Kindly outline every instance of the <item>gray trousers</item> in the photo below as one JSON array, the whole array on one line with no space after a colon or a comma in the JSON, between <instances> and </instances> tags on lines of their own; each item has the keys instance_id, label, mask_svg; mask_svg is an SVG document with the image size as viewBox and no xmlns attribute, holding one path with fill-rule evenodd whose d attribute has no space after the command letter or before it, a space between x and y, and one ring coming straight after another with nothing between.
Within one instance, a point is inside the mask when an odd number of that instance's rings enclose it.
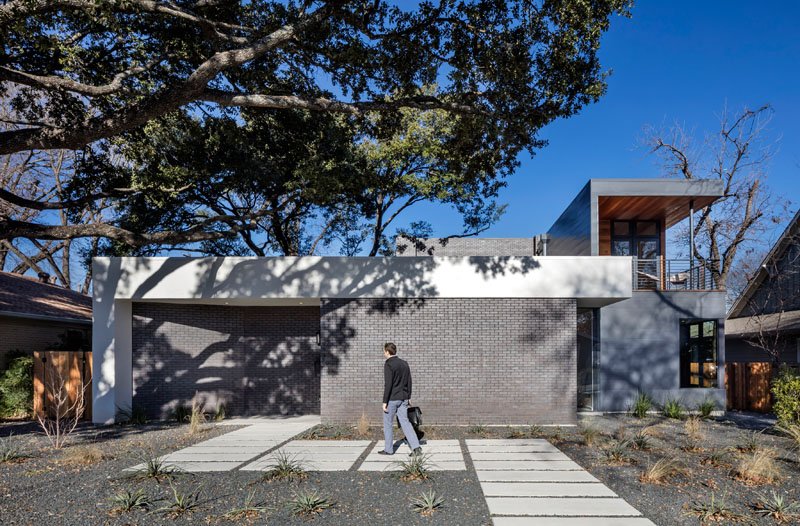
<instances>
[{"instance_id":1,"label":"gray trousers","mask_svg":"<svg viewBox=\"0 0 800 526\"><path fill-rule=\"evenodd\" d=\"M384 413L384 426L385 446L384 450L389 453L394 453L393 424L396 415L398 417L402 430L411 449L414 450L420 446L417 436L407 416L408 404L408 400L390 400L387 406L387 412Z\"/></svg>"}]
</instances>

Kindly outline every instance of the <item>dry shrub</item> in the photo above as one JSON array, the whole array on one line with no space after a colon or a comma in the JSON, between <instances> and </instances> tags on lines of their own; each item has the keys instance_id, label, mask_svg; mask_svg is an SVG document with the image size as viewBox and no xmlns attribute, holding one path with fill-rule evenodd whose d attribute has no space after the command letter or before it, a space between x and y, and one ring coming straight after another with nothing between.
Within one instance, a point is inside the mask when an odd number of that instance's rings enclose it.
<instances>
[{"instance_id":1,"label":"dry shrub","mask_svg":"<svg viewBox=\"0 0 800 526\"><path fill-rule=\"evenodd\" d=\"M192 400L192 405L190 421L190 426L189 435L195 435L205 430L205 425L207 422L207 417L199 403L197 395Z\"/></svg>"},{"instance_id":2,"label":"dry shrub","mask_svg":"<svg viewBox=\"0 0 800 526\"><path fill-rule=\"evenodd\" d=\"M367 436L369 434L370 424L368 419L366 413L363 413L357 423L356 428L359 435L363 437Z\"/></svg>"},{"instance_id":3,"label":"dry shrub","mask_svg":"<svg viewBox=\"0 0 800 526\"><path fill-rule=\"evenodd\" d=\"M88 445L86 446L77 446L66 449L61 462L66 465L73 466L91 465L112 458L97 446Z\"/></svg>"},{"instance_id":4,"label":"dry shrub","mask_svg":"<svg viewBox=\"0 0 800 526\"><path fill-rule=\"evenodd\" d=\"M56 367L53 374L48 378L46 392L51 393L47 410L36 415L39 425L54 449L59 449L63 448L83 417L85 409L85 393L88 389L89 383L77 388L71 393L67 381L61 373L60 369Z\"/></svg>"},{"instance_id":5,"label":"dry shrub","mask_svg":"<svg viewBox=\"0 0 800 526\"><path fill-rule=\"evenodd\" d=\"M687 451L701 451L702 449L700 446L705 437L702 428L702 420L696 416L691 416L684 422L684 428L686 435L686 442L683 449Z\"/></svg>"},{"instance_id":6,"label":"dry shrub","mask_svg":"<svg viewBox=\"0 0 800 526\"><path fill-rule=\"evenodd\" d=\"M743 482L749 485L771 484L779 480L781 476L780 469L776 461L776 451L766 448L761 448L740 460L738 464L733 471L734 477Z\"/></svg>"},{"instance_id":7,"label":"dry shrub","mask_svg":"<svg viewBox=\"0 0 800 526\"><path fill-rule=\"evenodd\" d=\"M679 475L686 474L687 470L680 462L675 459L668 458L664 458L659 460L640 475L640 481L644 483L661 484L666 482L671 478Z\"/></svg>"}]
</instances>

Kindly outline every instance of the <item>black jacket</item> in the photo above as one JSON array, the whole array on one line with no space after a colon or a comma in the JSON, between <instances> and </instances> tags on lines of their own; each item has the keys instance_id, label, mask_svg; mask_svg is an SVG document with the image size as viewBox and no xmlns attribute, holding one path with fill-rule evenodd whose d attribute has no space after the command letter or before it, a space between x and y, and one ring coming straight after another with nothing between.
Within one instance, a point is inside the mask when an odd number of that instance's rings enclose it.
<instances>
[{"instance_id":1,"label":"black jacket","mask_svg":"<svg viewBox=\"0 0 800 526\"><path fill-rule=\"evenodd\" d=\"M383 403L387 403L391 400L406 400L410 399L412 392L412 381L410 369L406 361L395 356L385 360L384 370L385 384L384 390Z\"/></svg>"}]
</instances>

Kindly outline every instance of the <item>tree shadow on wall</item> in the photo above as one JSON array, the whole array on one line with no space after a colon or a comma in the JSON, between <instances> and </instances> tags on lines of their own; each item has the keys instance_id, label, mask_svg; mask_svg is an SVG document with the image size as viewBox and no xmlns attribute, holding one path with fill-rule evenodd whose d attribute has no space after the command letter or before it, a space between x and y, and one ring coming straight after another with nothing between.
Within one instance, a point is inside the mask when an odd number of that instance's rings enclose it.
<instances>
[{"instance_id":1,"label":"tree shadow on wall","mask_svg":"<svg viewBox=\"0 0 800 526\"><path fill-rule=\"evenodd\" d=\"M190 406L195 395L205 411L215 411L223 405L227 416L319 414L320 396L318 329L318 310L314 307L224 307L201 305L142 303L134 306L133 356L134 366L134 405L141 407L157 418L170 418L179 406Z\"/></svg>"}]
</instances>

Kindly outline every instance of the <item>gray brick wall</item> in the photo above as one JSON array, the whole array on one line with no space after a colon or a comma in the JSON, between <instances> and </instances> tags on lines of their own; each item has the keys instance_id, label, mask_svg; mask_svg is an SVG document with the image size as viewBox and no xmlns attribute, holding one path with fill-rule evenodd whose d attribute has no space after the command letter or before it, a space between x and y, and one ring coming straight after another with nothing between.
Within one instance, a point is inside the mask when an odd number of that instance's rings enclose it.
<instances>
[{"instance_id":1,"label":"gray brick wall","mask_svg":"<svg viewBox=\"0 0 800 526\"><path fill-rule=\"evenodd\" d=\"M443 242L440 238L432 238L419 241L425 246L417 246L407 238L399 237L397 241L397 256L426 256L430 255L441 256L534 256L534 238L451 238Z\"/></svg>"},{"instance_id":2,"label":"gray brick wall","mask_svg":"<svg viewBox=\"0 0 800 526\"><path fill-rule=\"evenodd\" d=\"M146 303L135 303L133 307L133 403L146 409L151 417L168 418L176 406L190 403L196 391L208 410L213 410L223 402L229 415L298 414L319 413L319 347L316 342L319 325L319 307L247 307Z\"/></svg>"},{"instance_id":3,"label":"gray brick wall","mask_svg":"<svg viewBox=\"0 0 800 526\"><path fill-rule=\"evenodd\" d=\"M322 343L321 414L324 422L354 423L364 412L374 423L380 420L383 376L382 344L387 341L394 341L399 347L398 355L409 362L414 380L412 401L421 406L425 423L450 424L572 424L576 422L576 303L573 299L466 299L389 300L373 299L352 300L322 299L321 326Z\"/></svg>"}]
</instances>

